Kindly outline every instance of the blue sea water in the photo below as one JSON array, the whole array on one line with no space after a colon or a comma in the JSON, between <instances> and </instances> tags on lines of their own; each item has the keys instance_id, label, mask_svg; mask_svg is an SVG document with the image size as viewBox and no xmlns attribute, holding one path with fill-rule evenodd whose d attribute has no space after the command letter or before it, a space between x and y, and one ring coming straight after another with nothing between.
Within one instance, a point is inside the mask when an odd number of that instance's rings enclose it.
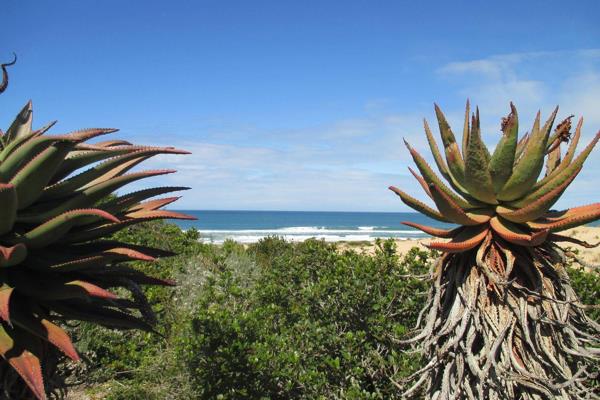
<instances>
[{"instance_id":1,"label":"blue sea water","mask_svg":"<svg viewBox=\"0 0 600 400\"><path fill-rule=\"evenodd\" d=\"M224 211L180 210L199 218L195 221L174 221L183 229L194 227L199 230L203 241L215 243L221 243L227 239L232 239L242 243L252 243L268 236L279 236L291 241L302 241L312 237L329 241L369 241L379 238L409 239L427 237L422 232L410 227L401 224L401 221L409 221L439 227L450 227L451 225L441 223L416 213L356 212L260 211Z\"/></svg>"}]
</instances>

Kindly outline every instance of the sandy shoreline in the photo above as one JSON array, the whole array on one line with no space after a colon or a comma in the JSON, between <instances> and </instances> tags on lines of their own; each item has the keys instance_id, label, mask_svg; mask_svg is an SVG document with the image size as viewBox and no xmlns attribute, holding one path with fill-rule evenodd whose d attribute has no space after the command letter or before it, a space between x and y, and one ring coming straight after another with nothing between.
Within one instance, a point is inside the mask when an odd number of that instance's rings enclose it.
<instances>
[{"instance_id":1,"label":"sandy shoreline","mask_svg":"<svg viewBox=\"0 0 600 400\"><path fill-rule=\"evenodd\" d=\"M567 236L573 237L586 242L593 244L600 242L600 227L578 227L563 232L560 234ZM595 248L590 249L570 243L562 243L562 248L570 247L579 251L578 257L587 263L595 265L600 265L600 246ZM427 248L423 245L432 241L432 238L423 238L421 239L400 239L396 240L397 248L399 253L404 254L414 247ZM363 252L367 254L374 254L375 250L375 243L374 242L362 242L358 243L346 242L337 242L340 250L352 249L359 252Z\"/></svg>"}]
</instances>

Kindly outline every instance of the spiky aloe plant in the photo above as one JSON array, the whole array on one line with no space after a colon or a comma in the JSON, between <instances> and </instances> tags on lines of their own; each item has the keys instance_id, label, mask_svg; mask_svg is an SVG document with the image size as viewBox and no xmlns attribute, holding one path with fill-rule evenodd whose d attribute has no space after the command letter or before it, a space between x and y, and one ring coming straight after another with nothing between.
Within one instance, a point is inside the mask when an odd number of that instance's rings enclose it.
<instances>
[{"instance_id":1,"label":"spiky aloe plant","mask_svg":"<svg viewBox=\"0 0 600 400\"><path fill-rule=\"evenodd\" d=\"M558 211L550 209L576 176L600 137L600 131L580 154L574 154L581 135L582 119L571 138L570 116L552 130L558 107L542 126L538 114L530 132L519 139L517 109L511 104L511 112L502 122L502 136L493 153L482 142L478 109L471 118L467 101L461 150L439 106L435 107L445 154L443 159L426 120L425 132L437 167L449 186L435 173L420 154L406 142L421 175L409 168L437 209L432 208L395 187L390 187L408 206L436 220L460 225L453 229L445 230L408 222L403 223L449 241L433 241L428 246L443 253L432 269L433 286L418 323L420 331L405 343L419 343L428 360L427 365L410 378L406 397L421 393L432 399L468 398L473 399L536 399L549 398L576 399L594 397L589 386L592 364L598 360L598 336L600 326L586 316L570 284L565 268L565 256L557 242L568 242L588 246L593 245L556 233L600 218L600 203ZM561 158L561 144L570 140L567 153ZM545 174L539 180L545 162Z\"/></svg>"},{"instance_id":2,"label":"spiky aloe plant","mask_svg":"<svg viewBox=\"0 0 600 400\"><path fill-rule=\"evenodd\" d=\"M44 134L54 124L32 131L32 108L29 102L20 112L8 130L0 136L0 354L19 375L37 399L46 399L42 366L47 349L55 347L75 361L79 357L70 338L60 326L60 322L73 320L88 321L115 328L151 330L151 311L138 285L173 285L170 281L152 278L123 263L134 260L148 261L171 254L156 249L108 240L107 236L123 228L145 221L168 218L187 219L192 217L160 208L178 199L173 197L144 201L155 196L188 188L178 187L159 187L111 197L112 193L129 183L145 178L172 173L174 170L156 170L127 173L131 168L157 154L183 154L187 152L171 148L136 146L121 140L111 140L88 145L88 140L117 131L113 129L89 129L53 136ZM127 289L132 295L125 298L118 297L113 290L118 288ZM5 91L8 81L5 63L0 91ZM11 395L4 381L4 396Z\"/></svg>"}]
</instances>

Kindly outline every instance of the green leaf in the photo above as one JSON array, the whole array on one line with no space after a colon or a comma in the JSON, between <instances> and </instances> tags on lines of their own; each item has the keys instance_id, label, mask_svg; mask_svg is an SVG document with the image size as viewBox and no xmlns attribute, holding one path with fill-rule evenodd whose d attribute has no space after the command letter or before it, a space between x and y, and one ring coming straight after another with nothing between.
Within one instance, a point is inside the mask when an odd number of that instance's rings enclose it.
<instances>
[{"instance_id":1,"label":"green leaf","mask_svg":"<svg viewBox=\"0 0 600 400\"><path fill-rule=\"evenodd\" d=\"M0 235L10 232L15 222L17 213L17 193L13 184L8 184L0 183Z\"/></svg>"},{"instance_id":2,"label":"green leaf","mask_svg":"<svg viewBox=\"0 0 600 400\"><path fill-rule=\"evenodd\" d=\"M0 244L0 267L9 267L17 265L23 262L27 256L28 252L26 247L22 244L17 244L10 247L6 247Z\"/></svg>"},{"instance_id":3,"label":"green leaf","mask_svg":"<svg viewBox=\"0 0 600 400\"><path fill-rule=\"evenodd\" d=\"M442 222L452 222L445 217L437 211L418 200L409 195L403 191L394 186L390 186L389 189L399 196L402 201L407 205L417 211L429 217Z\"/></svg>"},{"instance_id":4,"label":"green leaf","mask_svg":"<svg viewBox=\"0 0 600 400\"><path fill-rule=\"evenodd\" d=\"M497 196L499 200L506 201L516 200L526 194L534 185L543 167L545 153L547 146L547 142L551 129L554 120L558 111L558 106L552 114L542 129L539 129L539 112L537 117L529 139L522 156L517 162L509 179Z\"/></svg>"},{"instance_id":5,"label":"green leaf","mask_svg":"<svg viewBox=\"0 0 600 400\"><path fill-rule=\"evenodd\" d=\"M579 154L577 158L566 167L561 169L554 177L548 180L545 184L522 199L510 203L511 206L516 207L522 207L554 190L555 188L560 187L563 183L571 178L580 169L600 138L600 130L587 147Z\"/></svg>"},{"instance_id":6,"label":"green leaf","mask_svg":"<svg viewBox=\"0 0 600 400\"><path fill-rule=\"evenodd\" d=\"M481 139L480 129L478 116L474 116L467 150L467 155L465 173L465 187L473 197L488 204L498 204L493 187L491 174L488 168L489 157L487 149Z\"/></svg>"},{"instance_id":7,"label":"green leaf","mask_svg":"<svg viewBox=\"0 0 600 400\"><path fill-rule=\"evenodd\" d=\"M8 129L6 133L5 139L8 144L16 139L26 138L30 136L32 131L32 104L30 100L22 109L17 115L14 121Z\"/></svg>"},{"instance_id":8,"label":"green leaf","mask_svg":"<svg viewBox=\"0 0 600 400\"><path fill-rule=\"evenodd\" d=\"M468 146L469 139L470 133L470 104L468 98L466 102L463 130L462 145L462 150L463 158L466 159L466 154Z\"/></svg>"},{"instance_id":9,"label":"green leaf","mask_svg":"<svg viewBox=\"0 0 600 400\"><path fill-rule=\"evenodd\" d=\"M46 398L42 374L40 361L37 355L30 350L37 347L39 354L39 342L35 343L25 332L15 327L10 327L5 323L0 324L0 353L18 373L37 398L39 400L45 400Z\"/></svg>"},{"instance_id":10,"label":"green leaf","mask_svg":"<svg viewBox=\"0 0 600 400\"><path fill-rule=\"evenodd\" d=\"M535 220L545 215L548 210L553 206L568 186L575 178L581 169L579 168L566 180L561 184L543 195L536 198L522 208L505 212L498 210L499 215L512 222L521 223Z\"/></svg>"},{"instance_id":11,"label":"green leaf","mask_svg":"<svg viewBox=\"0 0 600 400\"><path fill-rule=\"evenodd\" d=\"M444 217L455 223L468 226L477 225L484 223L490 219L490 214L487 215L483 214L477 214L467 213L457 204L434 184L430 184L429 188L437 208Z\"/></svg>"},{"instance_id":12,"label":"green leaf","mask_svg":"<svg viewBox=\"0 0 600 400\"><path fill-rule=\"evenodd\" d=\"M98 183L93 186L77 192L67 200L51 203L51 208L48 209L46 204L43 203L37 207L25 211L17 216L17 222L36 223L42 222L59 215L70 210L82 208L88 208L94 206L101 199L129 183L149 177L173 173L175 170L157 170L155 171L142 171L107 179L106 181Z\"/></svg>"},{"instance_id":13,"label":"green leaf","mask_svg":"<svg viewBox=\"0 0 600 400\"><path fill-rule=\"evenodd\" d=\"M465 167L460 150L456 142L455 137L443 113L437 104L434 104L435 111L443 144L445 149L446 159L449 171L459 184L463 185L465 178Z\"/></svg>"},{"instance_id":14,"label":"green leaf","mask_svg":"<svg viewBox=\"0 0 600 400\"><path fill-rule=\"evenodd\" d=\"M405 139L405 143L411 154L413 159L425 181L429 184L434 184L452 198L454 202L460 205L464 209L477 208L479 205L471 203L457 195L445 185L442 181L433 171L422 156L414 149L410 145Z\"/></svg>"},{"instance_id":15,"label":"green leaf","mask_svg":"<svg viewBox=\"0 0 600 400\"><path fill-rule=\"evenodd\" d=\"M548 175L534 185L532 191L536 191L543 186L550 180L556 177L557 174L561 173L564 169L568 167L574 158L575 152L581 136L581 130L583 122L583 118L580 118L577 125L575 133L568 148L564 158L561 161L558 167L557 167Z\"/></svg>"},{"instance_id":16,"label":"green leaf","mask_svg":"<svg viewBox=\"0 0 600 400\"><path fill-rule=\"evenodd\" d=\"M17 194L18 202L18 209L22 209L27 207L36 201L71 148L72 144L68 143L57 143L44 150L24 166L13 178L10 183L14 185Z\"/></svg>"},{"instance_id":17,"label":"green leaf","mask_svg":"<svg viewBox=\"0 0 600 400\"><path fill-rule=\"evenodd\" d=\"M118 223L118 219L104 211L95 209L81 209L66 212L52 219L24 234L12 240L16 242L25 244L28 247L34 248L39 248L47 246L60 240L72 227L76 225L79 220L92 216L101 218Z\"/></svg>"},{"instance_id":18,"label":"green leaf","mask_svg":"<svg viewBox=\"0 0 600 400\"><path fill-rule=\"evenodd\" d=\"M516 151L518 131L518 118L517 111L514 105L510 102L511 112L503 124L503 135L494 152L490 160L489 169L495 193L499 193L508 180L512 173Z\"/></svg>"},{"instance_id":19,"label":"green leaf","mask_svg":"<svg viewBox=\"0 0 600 400\"><path fill-rule=\"evenodd\" d=\"M121 175L125 173L136 165L152 156L160 154L187 154L187 152L171 148L160 148L147 148L130 152L130 153L112 158L68 179L57 183L45 189L41 199L53 199L67 196L79 189L85 186L90 186L103 180Z\"/></svg>"}]
</instances>

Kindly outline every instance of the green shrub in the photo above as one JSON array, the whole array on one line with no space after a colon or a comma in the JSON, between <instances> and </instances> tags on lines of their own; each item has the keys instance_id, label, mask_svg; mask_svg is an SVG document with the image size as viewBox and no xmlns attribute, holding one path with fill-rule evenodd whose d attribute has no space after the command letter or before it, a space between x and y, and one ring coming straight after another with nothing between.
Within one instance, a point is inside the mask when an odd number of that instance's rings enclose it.
<instances>
[{"instance_id":1,"label":"green shrub","mask_svg":"<svg viewBox=\"0 0 600 400\"><path fill-rule=\"evenodd\" d=\"M420 365L419 357L404 351L396 342L416 321L420 297L425 291L425 283L406 275L426 272L427 254L416 249L409 254L404 262L399 262L392 240L382 243L375 257L349 252L339 253L334 245L314 240L295 245L270 237L247 249L259 261L253 265L260 270L252 285L227 263L223 263L216 274L211 275L202 289L188 329L180 338L180 355L191 372L194 391L198 398L390 398L397 390L392 380L400 380Z\"/></svg>"},{"instance_id":2,"label":"green shrub","mask_svg":"<svg viewBox=\"0 0 600 400\"><path fill-rule=\"evenodd\" d=\"M159 314L158 335L135 332L118 332L83 324L74 329L85 356L91 359L84 372L88 382L106 382L108 389L103 397L110 400L131 399L256 399L319 398L378 399L399 397L398 384L423 365L419 355L398 344L398 340L414 328L428 285L417 276L426 277L435 254L415 248L399 258L393 241L379 241L374 256L338 250L336 245L314 240L296 244L272 236L248 247L229 240L221 246L198 244L198 233L194 231L183 232L172 225L152 223L148 228L123 232L127 239L139 244L154 245L180 252L179 256L163 260L152 266L140 265L165 278L175 279L179 284L174 291L153 288L148 291L150 301L164 304ZM581 270L571 269L570 274L574 288L585 304L599 304L600 277ZM598 321L598 308L590 308L590 315Z\"/></svg>"}]
</instances>

